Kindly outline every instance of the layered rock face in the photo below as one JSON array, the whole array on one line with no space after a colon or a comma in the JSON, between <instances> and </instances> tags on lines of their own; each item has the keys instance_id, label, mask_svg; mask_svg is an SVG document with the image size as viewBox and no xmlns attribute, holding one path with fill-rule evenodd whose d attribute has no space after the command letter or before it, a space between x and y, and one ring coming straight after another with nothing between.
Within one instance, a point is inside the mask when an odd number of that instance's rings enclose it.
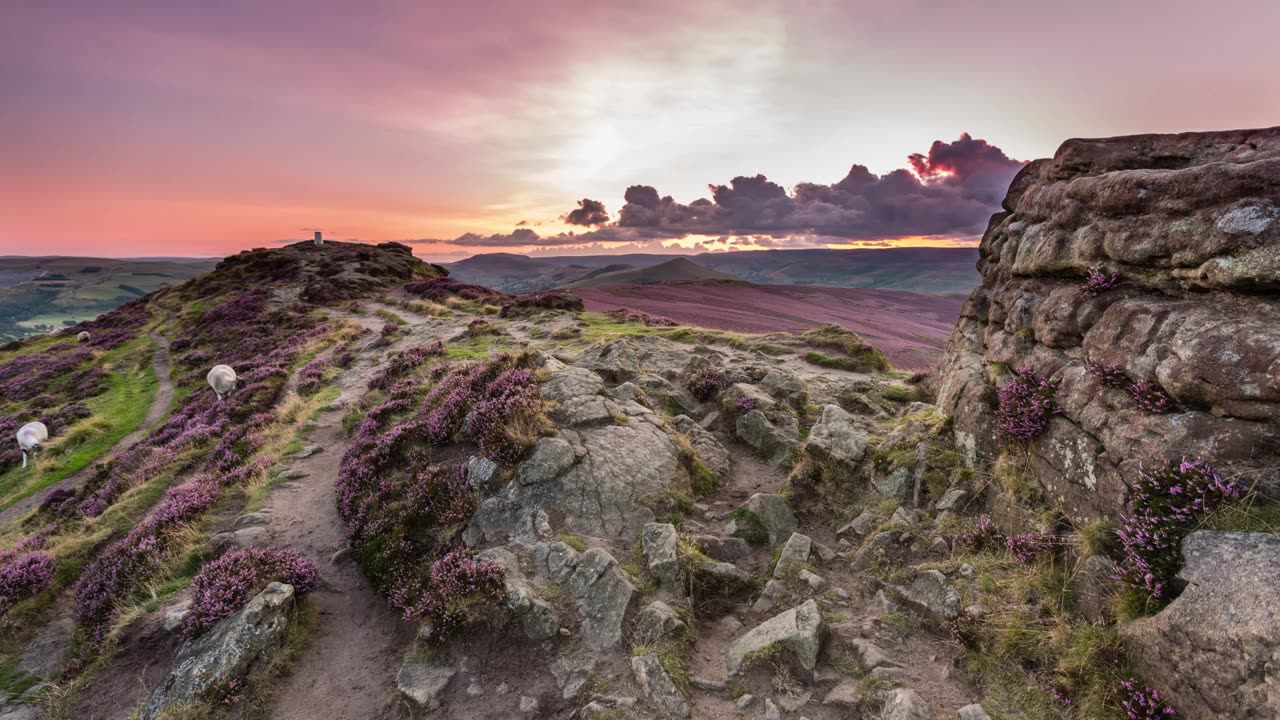
<instances>
[{"instance_id":1,"label":"layered rock face","mask_svg":"<svg viewBox=\"0 0 1280 720\"><path fill-rule=\"evenodd\" d=\"M1014 180L1000 212L993 216L979 248L982 284L969 298L939 368L939 405L954 419L958 443L970 462L997 455L996 392L1014 370L1029 369L1058 381L1061 413L1053 417L1047 431L1029 443L1031 470L1047 496L1074 519L1115 518L1122 510L1140 463L1200 455L1226 474L1239 474L1271 495L1280 495L1280 211L1280 129L1272 129L1066 141L1052 159L1032 162ZM1123 370L1126 379L1107 387L1084 367L1087 359ZM1092 267L1119 279L1095 294L1080 290ZM1177 404L1169 413L1143 410L1140 399L1159 398L1163 392ZM1147 382L1137 398L1127 384Z\"/></svg>"}]
</instances>

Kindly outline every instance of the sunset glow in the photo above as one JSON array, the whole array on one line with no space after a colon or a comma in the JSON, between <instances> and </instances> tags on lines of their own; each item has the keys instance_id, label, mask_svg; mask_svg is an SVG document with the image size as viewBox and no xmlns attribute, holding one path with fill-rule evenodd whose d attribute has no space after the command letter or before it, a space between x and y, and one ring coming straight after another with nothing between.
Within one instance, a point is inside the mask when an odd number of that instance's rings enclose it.
<instances>
[{"instance_id":1,"label":"sunset glow","mask_svg":"<svg viewBox=\"0 0 1280 720\"><path fill-rule=\"evenodd\" d=\"M308 236L301 228L322 228L329 238L412 241L421 256L446 259L495 250L554 253L957 244L972 241L993 204L988 189L1006 183L1017 166L1002 161L958 171L946 154L966 132L1012 162L1048 156L1067 137L1269 125L1280 116L1280 95L1269 93L1280 51L1266 35L1280 23L1280 6L1266 2L1105 4L984 3L981 10L935 3L814 2L616 3L413 3L260 2L188 3L133 0L118 2L24 3L8 10L0 32L0 157L0 254L217 255ZM778 217L740 190L737 203L690 223L687 209L715 187L760 174L795 198ZM967 203L905 228L884 221L918 205L894 190L898 170ZM636 225L618 220L633 185L673 198L672 212ZM833 189L859 165L884 184L874 196L796 197L801 185ZM585 227L563 219L585 198L601 202L610 222ZM1207 14L1251 18L1240 25L1201 22ZM536 232L538 243L502 239L519 227ZM470 233L486 242L452 242ZM1176 51L1190 41L1198 52Z\"/></svg>"}]
</instances>

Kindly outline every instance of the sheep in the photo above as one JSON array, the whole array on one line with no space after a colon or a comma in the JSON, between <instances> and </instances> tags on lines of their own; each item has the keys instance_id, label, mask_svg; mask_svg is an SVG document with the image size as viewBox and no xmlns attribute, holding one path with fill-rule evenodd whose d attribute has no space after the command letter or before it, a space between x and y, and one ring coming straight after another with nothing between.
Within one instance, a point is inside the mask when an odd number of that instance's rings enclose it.
<instances>
[{"instance_id":1,"label":"sheep","mask_svg":"<svg viewBox=\"0 0 1280 720\"><path fill-rule=\"evenodd\" d=\"M82 343L88 342L91 338L90 332L85 331L81 331L77 336L77 342Z\"/></svg>"},{"instance_id":2,"label":"sheep","mask_svg":"<svg viewBox=\"0 0 1280 720\"><path fill-rule=\"evenodd\" d=\"M43 422L34 421L21 426L16 435L19 447L22 452L23 460L22 468L27 468L27 456L29 452L33 454L40 449L41 443L46 442L49 436L48 428Z\"/></svg>"},{"instance_id":3,"label":"sheep","mask_svg":"<svg viewBox=\"0 0 1280 720\"><path fill-rule=\"evenodd\" d=\"M218 396L218 400L222 401L225 395L229 395L238 385L238 378L236 372L229 366L224 364L213 367L207 375L207 380L209 384Z\"/></svg>"}]
</instances>

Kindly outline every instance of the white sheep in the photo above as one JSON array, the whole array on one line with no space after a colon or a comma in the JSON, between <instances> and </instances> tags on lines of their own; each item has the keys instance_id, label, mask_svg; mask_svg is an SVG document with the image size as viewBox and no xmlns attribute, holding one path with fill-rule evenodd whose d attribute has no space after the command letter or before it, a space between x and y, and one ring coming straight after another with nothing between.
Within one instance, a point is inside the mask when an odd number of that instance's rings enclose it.
<instances>
[{"instance_id":1,"label":"white sheep","mask_svg":"<svg viewBox=\"0 0 1280 720\"><path fill-rule=\"evenodd\" d=\"M49 434L47 427L43 422L33 421L22 426L18 431L16 436L23 458L23 468L27 467L27 456L29 452L33 454L40 449L40 444L48 440Z\"/></svg>"},{"instance_id":2,"label":"white sheep","mask_svg":"<svg viewBox=\"0 0 1280 720\"><path fill-rule=\"evenodd\" d=\"M207 375L207 381L217 395L220 402L226 395L231 393L238 385L238 378L236 372L229 366L224 364L213 367Z\"/></svg>"},{"instance_id":3,"label":"white sheep","mask_svg":"<svg viewBox=\"0 0 1280 720\"><path fill-rule=\"evenodd\" d=\"M77 342L84 343L89 341L91 337L90 333L86 331L81 331L77 336Z\"/></svg>"}]
</instances>

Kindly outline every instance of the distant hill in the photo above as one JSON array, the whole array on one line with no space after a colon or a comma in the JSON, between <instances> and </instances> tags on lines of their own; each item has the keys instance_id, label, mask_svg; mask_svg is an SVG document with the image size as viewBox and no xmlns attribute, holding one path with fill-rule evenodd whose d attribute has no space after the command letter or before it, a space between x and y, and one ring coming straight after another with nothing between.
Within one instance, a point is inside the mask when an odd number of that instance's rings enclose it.
<instances>
[{"instance_id":1,"label":"distant hill","mask_svg":"<svg viewBox=\"0 0 1280 720\"><path fill-rule=\"evenodd\" d=\"M0 342L54 330L94 318L134 298L168 285L176 285L190 278L212 270L218 259L170 260L111 259L76 257L0 257Z\"/></svg>"},{"instance_id":2,"label":"distant hill","mask_svg":"<svg viewBox=\"0 0 1280 720\"><path fill-rule=\"evenodd\" d=\"M462 281L485 285L508 292L532 292L557 287L579 287L578 282L599 277L625 267L642 268L660 265L678 259L740 279L763 284L804 285L889 289L941 294L970 292L980 280L975 266L978 257L976 248L893 248L872 250L836 250L818 249L742 251L693 255L645 254L529 257L507 253L476 256L448 266L453 276Z\"/></svg>"},{"instance_id":3,"label":"distant hill","mask_svg":"<svg viewBox=\"0 0 1280 720\"><path fill-rule=\"evenodd\" d=\"M575 288L627 285L646 285L660 283L686 282L708 280L738 280L734 275L715 270L693 262L687 258L678 257L659 264L645 267L633 267L595 274L590 274L587 278L567 284L567 288Z\"/></svg>"}]
</instances>

